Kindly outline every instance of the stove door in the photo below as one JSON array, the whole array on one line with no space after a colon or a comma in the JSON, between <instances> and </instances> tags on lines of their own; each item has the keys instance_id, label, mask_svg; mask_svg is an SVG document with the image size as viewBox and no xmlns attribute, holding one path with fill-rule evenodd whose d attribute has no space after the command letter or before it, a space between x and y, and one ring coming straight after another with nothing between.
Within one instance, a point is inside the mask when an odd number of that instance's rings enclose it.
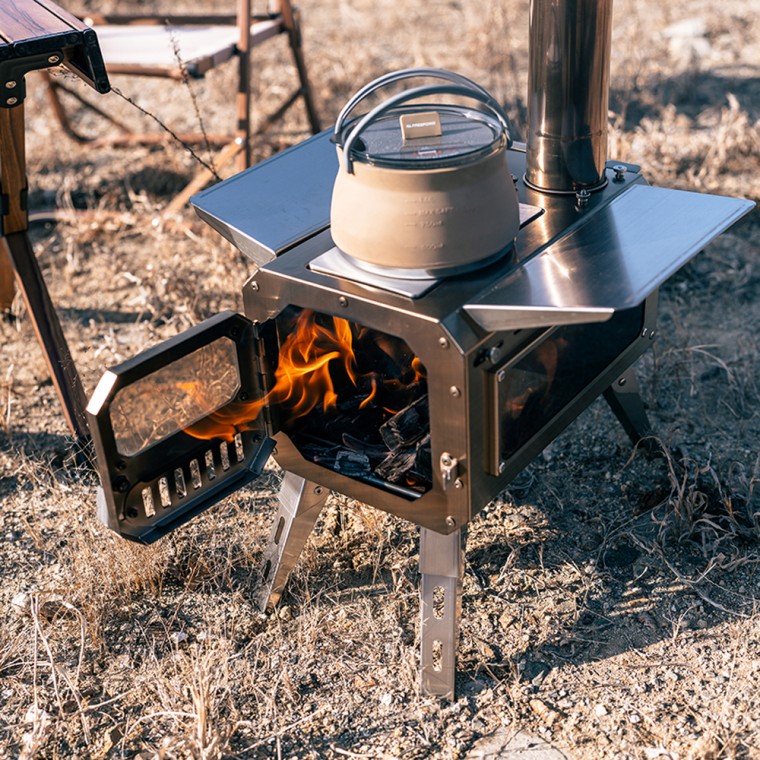
<instances>
[{"instance_id":1,"label":"stove door","mask_svg":"<svg viewBox=\"0 0 760 760\"><path fill-rule=\"evenodd\" d=\"M257 348L259 342L253 323L235 312L225 312L107 371L91 397L87 410L102 486L98 493L98 518L121 536L144 543L153 542L259 476L274 446L267 430L264 383Z\"/></svg>"}]
</instances>

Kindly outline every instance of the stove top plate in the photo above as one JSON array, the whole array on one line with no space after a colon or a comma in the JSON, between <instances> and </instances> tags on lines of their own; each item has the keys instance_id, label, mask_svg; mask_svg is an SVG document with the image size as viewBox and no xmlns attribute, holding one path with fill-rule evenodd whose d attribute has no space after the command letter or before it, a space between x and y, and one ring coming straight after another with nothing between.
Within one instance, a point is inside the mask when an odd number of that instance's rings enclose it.
<instances>
[{"instance_id":1,"label":"stove top plate","mask_svg":"<svg viewBox=\"0 0 760 760\"><path fill-rule=\"evenodd\" d=\"M507 256L513 250L511 245L495 255L479 262L465 270L449 271L443 274L419 270L407 270L389 269L384 271L377 267L371 267L355 260L335 246L309 262L309 269L316 272L354 281L363 285L376 288L414 299L422 297L444 278L459 275L490 265ZM542 208L526 204L519 203L520 229L544 213Z\"/></svg>"}]
</instances>

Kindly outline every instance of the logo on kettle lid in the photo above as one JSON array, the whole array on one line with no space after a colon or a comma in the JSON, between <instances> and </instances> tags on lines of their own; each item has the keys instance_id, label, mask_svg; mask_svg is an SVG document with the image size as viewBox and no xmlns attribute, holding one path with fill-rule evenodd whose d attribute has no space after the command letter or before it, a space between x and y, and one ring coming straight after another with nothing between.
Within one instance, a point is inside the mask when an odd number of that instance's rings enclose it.
<instances>
[{"instance_id":1,"label":"logo on kettle lid","mask_svg":"<svg viewBox=\"0 0 760 760\"><path fill-rule=\"evenodd\" d=\"M400 125L402 134L404 141L419 138L439 136L442 134L442 129L439 114L434 111L408 114L400 115Z\"/></svg>"}]
</instances>

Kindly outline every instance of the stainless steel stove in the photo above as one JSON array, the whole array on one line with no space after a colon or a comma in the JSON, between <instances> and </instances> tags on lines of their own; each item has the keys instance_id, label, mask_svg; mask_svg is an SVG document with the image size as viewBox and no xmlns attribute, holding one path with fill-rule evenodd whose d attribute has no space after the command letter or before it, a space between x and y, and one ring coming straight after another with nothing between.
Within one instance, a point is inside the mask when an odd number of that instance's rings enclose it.
<instances>
[{"instance_id":1,"label":"stainless steel stove","mask_svg":"<svg viewBox=\"0 0 760 760\"><path fill-rule=\"evenodd\" d=\"M257 477L271 453L286 472L269 543L262 560L261 607L277 603L290 573L331 489L421 525L421 686L426 693L453 696L464 527L595 398L603 394L634 442L650 433L632 366L656 335L657 288L694 255L753 206L749 201L650 187L637 166L616 161L580 173L588 179L580 183L557 170L537 171L548 150L544 137L532 146L514 144L507 154L520 202L520 230L512 247L469 272L436 279L428 273L367 268L335 248L330 233L330 196L339 163L329 133L323 133L194 197L197 213L252 260L256 270L243 287L245 316L227 312L107 372L87 407L102 481L98 507L101 520L126 538L150 543ZM607 35L609 18L602 14L594 19ZM532 39L544 39L545 29L532 30ZM536 64L531 87L543 69Z\"/></svg>"}]
</instances>

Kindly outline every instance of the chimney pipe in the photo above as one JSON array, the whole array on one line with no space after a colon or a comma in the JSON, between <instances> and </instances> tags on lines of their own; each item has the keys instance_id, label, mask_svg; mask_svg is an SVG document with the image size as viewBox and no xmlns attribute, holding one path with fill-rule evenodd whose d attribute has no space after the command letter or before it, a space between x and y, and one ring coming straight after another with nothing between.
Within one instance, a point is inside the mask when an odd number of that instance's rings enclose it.
<instances>
[{"instance_id":1,"label":"chimney pipe","mask_svg":"<svg viewBox=\"0 0 760 760\"><path fill-rule=\"evenodd\" d=\"M607 145L609 77L611 38L612 0L530 0L529 99L526 183L535 189L555 193L571 193L582 189L593 190L604 186Z\"/></svg>"}]
</instances>

